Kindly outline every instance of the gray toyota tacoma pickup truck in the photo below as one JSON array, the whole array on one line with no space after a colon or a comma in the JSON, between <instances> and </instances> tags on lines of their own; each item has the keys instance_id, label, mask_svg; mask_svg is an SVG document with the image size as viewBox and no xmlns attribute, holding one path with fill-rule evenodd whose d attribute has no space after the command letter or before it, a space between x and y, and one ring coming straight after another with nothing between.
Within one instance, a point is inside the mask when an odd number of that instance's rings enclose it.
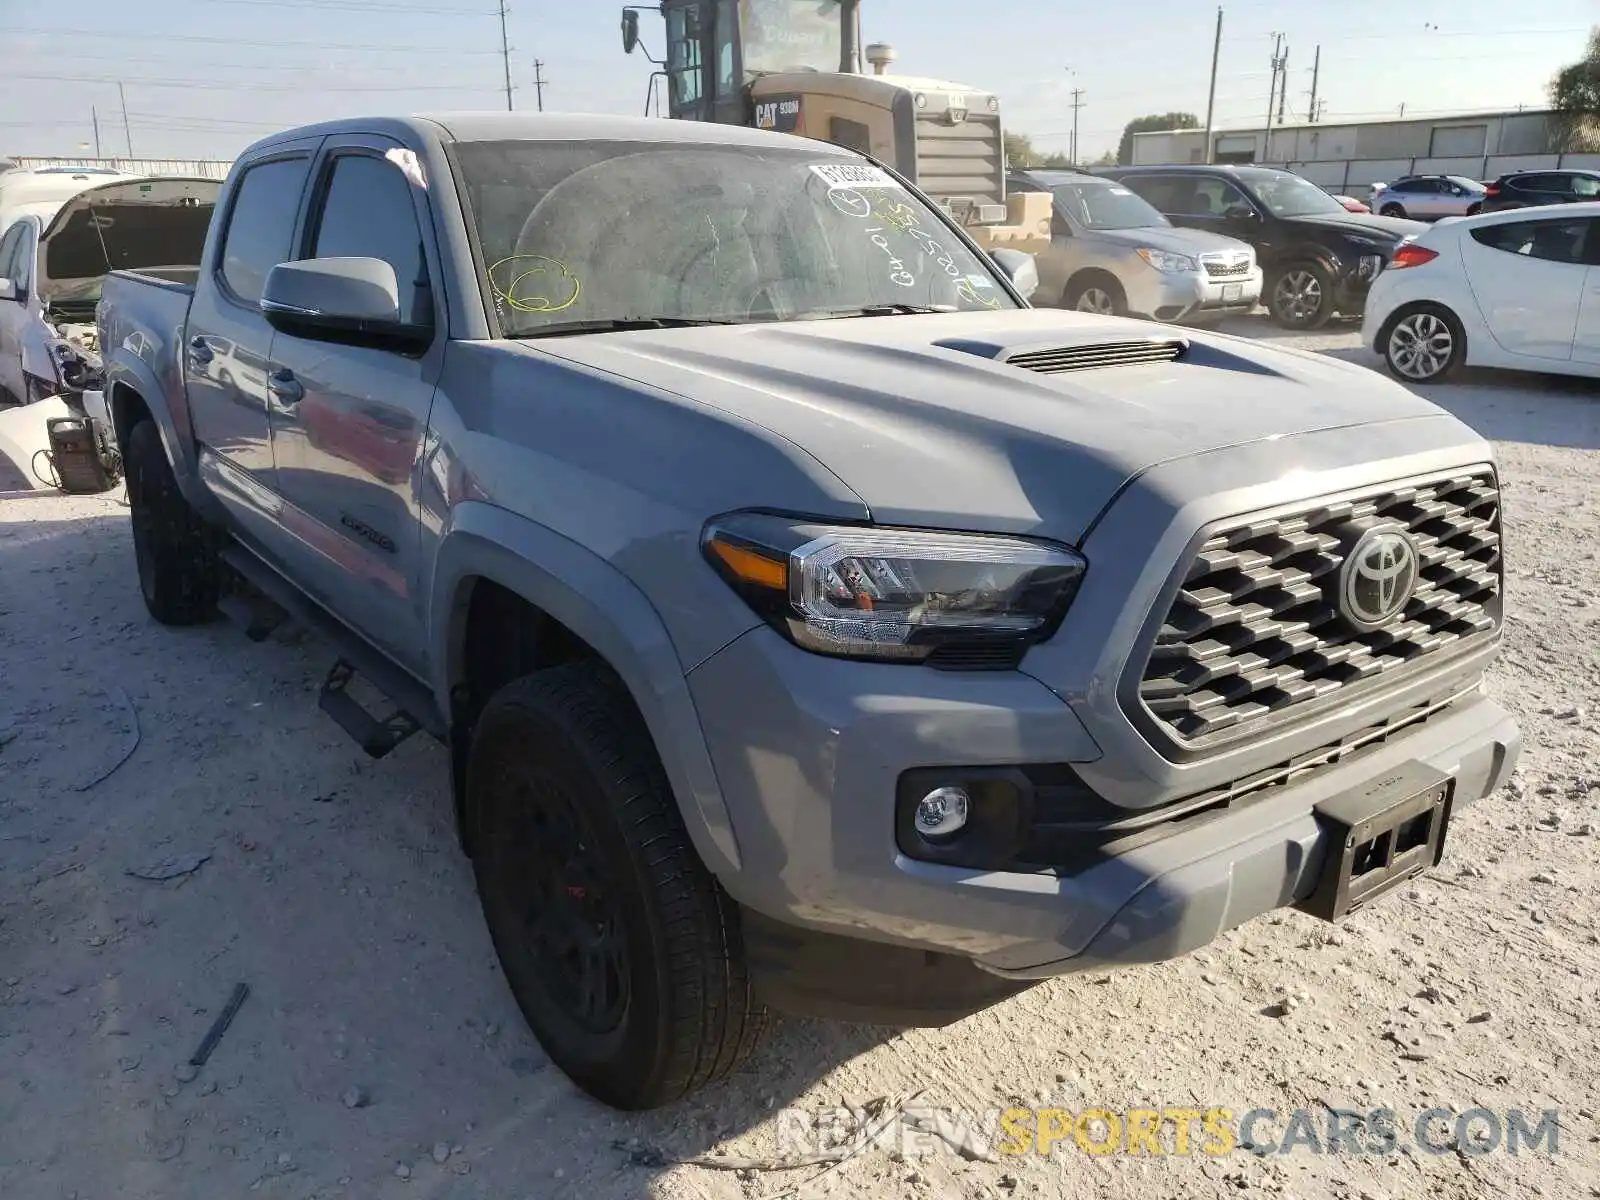
<instances>
[{"instance_id":1,"label":"gray toyota tacoma pickup truck","mask_svg":"<svg viewBox=\"0 0 1600 1200\"><path fill-rule=\"evenodd\" d=\"M420 728L448 745L461 834L510 988L552 1059L590 1093L620 1108L660 1105L735 1070L758 1042L768 1009L897 1024L945 1024L1051 975L1173 958L1268 910L1292 906L1332 921L1438 861L1452 816L1505 781L1519 752L1518 727L1483 691L1503 622L1500 492L1490 446L1457 420L1376 373L1329 359L1151 323L1028 308L1031 260L976 245L901 177L853 151L807 139L696 123L583 117L469 114L331 122L252 145L226 181L193 283L119 273L98 309L109 418L126 465L140 587L156 621L187 626L240 605L256 635L285 614L322 627L338 649L321 704L374 755ZM356 677L375 685L395 711L357 701Z\"/></svg>"}]
</instances>

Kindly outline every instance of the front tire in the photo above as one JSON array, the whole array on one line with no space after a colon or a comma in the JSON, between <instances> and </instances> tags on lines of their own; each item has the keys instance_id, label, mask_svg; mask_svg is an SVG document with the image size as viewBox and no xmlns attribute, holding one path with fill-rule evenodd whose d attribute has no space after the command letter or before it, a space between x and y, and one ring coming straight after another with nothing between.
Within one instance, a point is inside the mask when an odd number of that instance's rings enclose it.
<instances>
[{"instance_id":1,"label":"front tire","mask_svg":"<svg viewBox=\"0 0 1600 1200\"><path fill-rule=\"evenodd\" d=\"M1287 265L1273 277L1267 289L1267 306L1275 322L1285 329L1304 331L1320 328L1330 320L1334 310L1333 279L1327 271L1315 263L1295 263Z\"/></svg>"},{"instance_id":2,"label":"front tire","mask_svg":"<svg viewBox=\"0 0 1600 1200\"><path fill-rule=\"evenodd\" d=\"M1379 340L1380 350L1391 373L1406 383L1430 383L1443 381L1457 369L1465 358L1466 344L1464 332L1455 314L1440 305L1424 304L1401 310L1386 323Z\"/></svg>"},{"instance_id":3,"label":"front tire","mask_svg":"<svg viewBox=\"0 0 1600 1200\"><path fill-rule=\"evenodd\" d=\"M180 492L155 425L147 418L136 422L127 438L124 463L137 567L143 599L152 617L165 626L187 626L202 623L214 617L224 578L217 533L194 511Z\"/></svg>"},{"instance_id":4,"label":"front tire","mask_svg":"<svg viewBox=\"0 0 1600 1200\"><path fill-rule=\"evenodd\" d=\"M1069 287L1065 299L1067 308L1077 311L1110 316L1125 316L1128 312L1126 296L1122 287L1115 279L1108 276L1092 275L1084 279L1074 281Z\"/></svg>"},{"instance_id":5,"label":"front tire","mask_svg":"<svg viewBox=\"0 0 1600 1200\"><path fill-rule=\"evenodd\" d=\"M737 909L700 860L689 838L648 731L619 680L594 662L581 662L540 671L505 685L486 704L468 750L467 793L478 886L487 922L509 985L532 1031L556 1065L593 1097L621 1110L644 1110L664 1105L731 1073L753 1053L766 1027L766 1009L755 999L746 967Z\"/></svg>"}]
</instances>

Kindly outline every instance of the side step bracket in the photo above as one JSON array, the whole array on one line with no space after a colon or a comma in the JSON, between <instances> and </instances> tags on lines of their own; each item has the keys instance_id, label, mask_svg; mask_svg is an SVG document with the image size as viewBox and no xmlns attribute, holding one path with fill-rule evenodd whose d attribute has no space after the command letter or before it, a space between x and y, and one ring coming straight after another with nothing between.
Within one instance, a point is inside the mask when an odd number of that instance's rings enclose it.
<instances>
[{"instance_id":1,"label":"side step bracket","mask_svg":"<svg viewBox=\"0 0 1600 1200\"><path fill-rule=\"evenodd\" d=\"M333 664L320 690L319 707L355 740L368 755L376 759L387 755L419 729L420 725L409 713L397 709L381 720L371 715L346 689L357 673L355 667L342 657Z\"/></svg>"}]
</instances>

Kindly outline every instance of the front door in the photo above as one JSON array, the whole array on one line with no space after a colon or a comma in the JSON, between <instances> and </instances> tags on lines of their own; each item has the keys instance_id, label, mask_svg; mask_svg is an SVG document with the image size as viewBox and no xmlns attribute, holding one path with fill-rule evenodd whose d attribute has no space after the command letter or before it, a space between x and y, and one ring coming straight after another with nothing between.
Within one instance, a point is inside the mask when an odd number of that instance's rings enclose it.
<instances>
[{"instance_id":1,"label":"front door","mask_svg":"<svg viewBox=\"0 0 1600 1200\"><path fill-rule=\"evenodd\" d=\"M1591 269L1586 258L1592 219L1544 215L1540 209L1541 214L1525 220L1476 227L1460 242L1469 285L1495 341L1508 352L1534 358L1571 360L1578 317Z\"/></svg>"},{"instance_id":2,"label":"front door","mask_svg":"<svg viewBox=\"0 0 1600 1200\"><path fill-rule=\"evenodd\" d=\"M284 533L298 543L298 560L309 564L305 581L318 600L348 623L358 624L389 656L420 675L425 670L417 580L419 530L415 477L445 343L442 336L420 357L382 348L312 340L278 332L267 367L271 432ZM409 152L378 136L330 138L319 163L297 258L368 257L389 262L399 284L403 319L443 325L443 309L432 281L439 278L426 192L411 181Z\"/></svg>"},{"instance_id":3,"label":"front door","mask_svg":"<svg viewBox=\"0 0 1600 1200\"><path fill-rule=\"evenodd\" d=\"M1585 363L1600 364L1600 219L1589 218L1586 242L1586 259L1589 264L1574 339L1573 360Z\"/></svg>"}]
</instances>

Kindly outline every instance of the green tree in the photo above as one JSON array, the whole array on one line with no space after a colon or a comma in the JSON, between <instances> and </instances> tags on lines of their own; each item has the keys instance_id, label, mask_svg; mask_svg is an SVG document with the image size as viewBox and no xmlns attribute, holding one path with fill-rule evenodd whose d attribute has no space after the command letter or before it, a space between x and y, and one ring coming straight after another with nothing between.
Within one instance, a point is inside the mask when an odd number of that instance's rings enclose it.
<instances>
[{"instance_id":1,"label":"green tree","mask_svg":"<svg viewBox=\"0 0 1600 1200\"><path fill-rule=\"evenodd\" d=\"M1123 131L1116 156L1116 163L1129 166L1132 162L1133 137L1135 133L1200 128L1200 121L1194 114L1185 112L1168 112L1139 117L1129 122Z\"/></svg>"},{"instance_id":2,"label":"green tree","mask_svg":"<svg viewBox=\"0 0 1600 1200\"><path fill-rule=\"evenodd\" d=\"M1038 165L1038 154L1027 135L1016 133L1005 133L1003 139L1007 169L1023 169Z\"/></svg>"},{"instance_id":3,"label":"green tree","mask_svg":"<svg viewBox=\"0 0 1600 1200\"><path fill-rule=\"evenodd\" d=\"M1558 72L1549 85L1549 98L1555 113L1552 123L1552 140L1557 150L1563 152L1593 152L1600 149L1600 25L1591 29L1583 58Z\"/></svg>"}]
</instances>

